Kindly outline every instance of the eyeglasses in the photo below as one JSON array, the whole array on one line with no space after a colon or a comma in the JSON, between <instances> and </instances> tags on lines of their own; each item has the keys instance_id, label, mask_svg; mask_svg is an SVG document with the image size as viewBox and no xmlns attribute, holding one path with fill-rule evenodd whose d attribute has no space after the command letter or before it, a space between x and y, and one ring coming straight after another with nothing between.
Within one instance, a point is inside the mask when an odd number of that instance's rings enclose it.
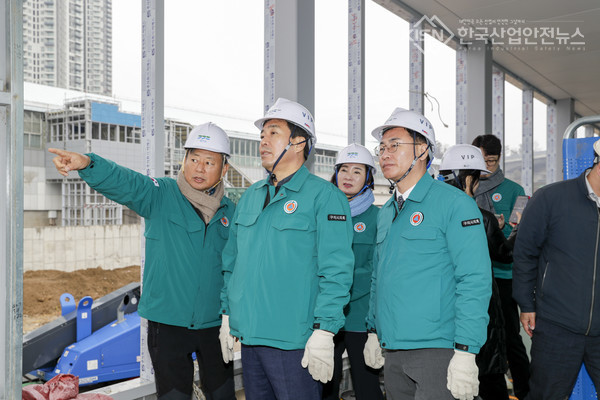
<instances>
[{"instance_id":1,"label":"eyeglasses","mask_svg":"<svg viewBox=\"0 0 600 400\"><path fill-rule=\"evenodd\" d=\"M494 158L496 159L485 159L486 166L487 165L494 165L498 163L499 162L499 158Z\"/></svg>"},{"instance_id":2,"label":"eyeglasses","mask_svg":"<svg viewBox=\"0 0 600 400\"><path fill-rule=\"evenodd\" d=\"M382 156L383 154L386 150L390 153L394 153L396 152L399 145L413 145L416 143L414 142L400 142L397 141L393 142L389 145L380 145L375 147L374 151L376 156Z\"/></svg>"}]
</instances>

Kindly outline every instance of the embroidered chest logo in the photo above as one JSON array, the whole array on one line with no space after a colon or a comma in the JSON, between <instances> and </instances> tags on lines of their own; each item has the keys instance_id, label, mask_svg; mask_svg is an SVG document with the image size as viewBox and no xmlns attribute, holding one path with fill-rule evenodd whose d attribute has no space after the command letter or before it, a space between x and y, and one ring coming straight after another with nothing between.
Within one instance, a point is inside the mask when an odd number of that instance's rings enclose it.
<instances>
[{"instance_id":1,"label":"embroidered chest logo","mask_svg":"<svg viewBox=\"0 0 600 400\"><path fill-rule=\"evenodd\" d=\"M228 227L229 225L229 221L227 217L225 216L221 218L220 221L224 227Z\"/></svg>"},{"instance_id":2,"label":"embroidered chest logo","mask_svg":"<svg viewBox=\"0 0 600 400\"><path fill-rule=\"evenodd\" d=\"M298 205L296 201L294 200L290 200L284 204L284 209L285 213L290 214L295 212L296 210Z\"/></svg>"},{"instance_id":3,"label":"embroidered chest logo","mask_svg":"<svg viewBox=\"0 0 600 400\"><path fill-rule=\"evenodd\" d=\"M362 222L359 222L354 225L354 231L358 233L364 232L366 229L366 224Z\"/></svg>"},{"instance_id":4,"label":"embroidered chest logo","mask_svg":"<svg viewBox=\"0 0 600 400\"><path fill-rule=\"evenodd\" d=\"M502 198L502 195L499 193L494 193L492 196L492 200L495 202L499 202Z\"/></svg>"},{"instance_id":5,"label":"embroidered chest logo","mask_svg":"<svg viewBox=\"0 0 600 400\"><path fill-rule=\"evenodd\" d=\"M422 213L420 212L415 212L411 215L410 220L411 225L416 226L420 225L423 221L424 217Z\"/></svg>"}]
</instances>

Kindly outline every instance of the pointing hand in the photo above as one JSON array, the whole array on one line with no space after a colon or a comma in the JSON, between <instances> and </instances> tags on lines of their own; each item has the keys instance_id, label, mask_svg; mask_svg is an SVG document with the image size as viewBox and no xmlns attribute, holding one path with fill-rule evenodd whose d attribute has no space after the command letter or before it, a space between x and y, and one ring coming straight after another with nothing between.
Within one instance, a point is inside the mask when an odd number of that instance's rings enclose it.
<instances>
[{"instance_id":1,"label":"pointing hand","mask_svg":"<svg viewBox=\"0 0 600 400\"><path fill-rule=\"evenodd\" d=\"M48 151L52 153L58 155L52 160L58 172L65 177L68 176L68 172L74 170L80 170L86 168L89 164L91 160L88 156L79 153L53 148L49 148Z\"/></svg>"}]
</instances>

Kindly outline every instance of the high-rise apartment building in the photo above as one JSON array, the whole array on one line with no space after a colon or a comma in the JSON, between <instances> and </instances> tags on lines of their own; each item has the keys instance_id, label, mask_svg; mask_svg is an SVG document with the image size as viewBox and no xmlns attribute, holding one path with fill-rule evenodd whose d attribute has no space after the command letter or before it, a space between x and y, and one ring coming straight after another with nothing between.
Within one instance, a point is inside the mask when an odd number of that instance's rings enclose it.
<instances>
[{"instance_id":1,"label":"high-rise apartment building","mask_svg":"<svg viewBox=\"0 0 600 400\"><path fill-rule=\"evenodd\" d=\"M24 68L25 81L97 94L111 95L112 91L112 0L24 0L23 5L24 22L23 27Z\"/></svg>"}]
</instances>

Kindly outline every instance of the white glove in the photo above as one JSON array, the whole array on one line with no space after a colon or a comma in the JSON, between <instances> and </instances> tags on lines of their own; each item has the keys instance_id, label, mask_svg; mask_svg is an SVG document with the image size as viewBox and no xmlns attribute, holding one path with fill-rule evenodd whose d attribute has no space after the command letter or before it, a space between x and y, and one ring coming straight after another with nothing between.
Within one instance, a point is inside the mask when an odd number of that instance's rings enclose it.
<instances>
[{"instance_id":1,"label":"white glove","mask_svg":"<svg viewBox=\"0 0 600 400\"><path fill-rule=\"evenodd\" d=\"M219 339L220 341L223 360L226 364L233 360L233 355L234 337L230 334L229 319L229 315L222 315L222 323L219 332Z\"/></svg>"},{"instance_id":2,"label":"white glove","mask_svg":"<svg viewBox=\"0 0 600 400\"><path fill-rule=\"evenodd\" d=\"M476 364L476 355L471 353L455 350L455 353L448 366L447 379L447 387L451 392L454 397L460 400L471 400L478 395L478 389L479 385L478 376L478 368Z\"/></svg>"},{"instance_id":3,"label":"white glove","mask_svg":"<svg viewBox=\"0 0 600 400\"><path fill-rule=\"evenodd\" d=\"M384 364L384 359L377 335L376 333L368 333L368 337L364 348L363 353L366 365L374 369L380 369Z\"/></svg>"},{"instance_id":4,"label":"white glove","mask_svg":"<svg viewBox=\"0 0 600 400\"><path fill-rule=\"evenodd\" d=\"M308 367L308 371L315 380L325 383L332 379L334 366L334 344L333 340L334 334L324 330L316 329L306 343L305 350L301 363L303 369Z\"/></svg>"}]
</instances>

